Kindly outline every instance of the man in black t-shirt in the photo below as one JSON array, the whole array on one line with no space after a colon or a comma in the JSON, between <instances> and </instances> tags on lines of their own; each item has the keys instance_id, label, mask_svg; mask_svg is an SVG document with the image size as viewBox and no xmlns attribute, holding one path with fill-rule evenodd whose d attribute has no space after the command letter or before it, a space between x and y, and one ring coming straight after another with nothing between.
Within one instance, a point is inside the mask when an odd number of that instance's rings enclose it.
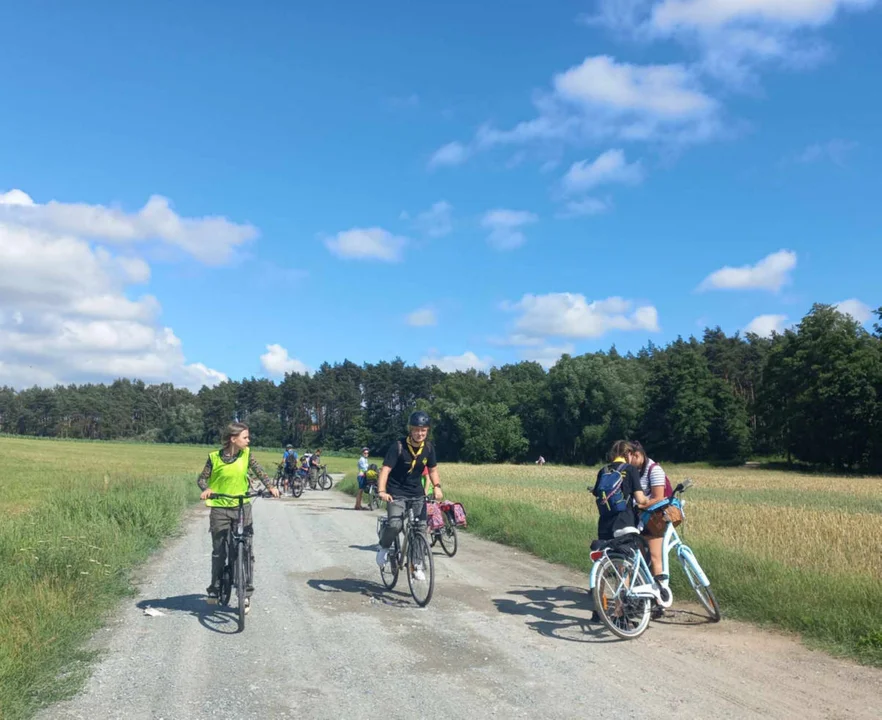
<instances>
[{"instance_id":1,"label":"man in black t-shirt","mask_svg":"<svg viewBox=\"0 0 882 720\"><path fill-rule=\"evenodd\" d=\"M430 480L433 486L435 500L443 499L434 446L427 438L430 422L428 414L422 411L416 411L410 415L408 436L393 443L387 451L378 479L378 497L387 503L387 524L380 538L380 547L377 554L377 564L382 568L386 563L388 550L402 528L408 505L412 507L421 531L425 533L426 523L425 493L422 482L423 469L428 467ZM420 580L421 569L417 568L414 575Z\"/></svg>"}]
</instances>

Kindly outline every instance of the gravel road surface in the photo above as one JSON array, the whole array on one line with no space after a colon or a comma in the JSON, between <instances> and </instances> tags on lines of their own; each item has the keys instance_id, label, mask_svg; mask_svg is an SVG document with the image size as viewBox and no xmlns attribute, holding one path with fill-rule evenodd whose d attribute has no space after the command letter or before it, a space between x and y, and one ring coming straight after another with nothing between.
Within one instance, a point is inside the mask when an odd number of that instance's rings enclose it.
<instances>
[{"instance_id":1,"label":"gravel road surface","mask_svg":"<svg viewBox=\"0 0 882 720\"><path fill-rule=\"evenodd\" d=\"M183 531L141 571L138 597L124 605L108 627L91 641L103 654L82 694L43 712L41 718L121 719L250 718L381 719L458 717L545 718L837 718L882 719L882 673L806 649L794 639L727 620L708 625L692 606L684 606L670 618L653 623L640 640L617 642L601 625L590 623L591 605L584 576L506 547L461 534L459 553L451 560L436 546L436 591L428 609L413 604L403 576L394 592L383 589L374 559L378 513L352 511L352 500L337 492L307 491L301 499L260 499L255 506L256 591L244 633L238 634L234 614L204 602L211 550L206 509L196 510ZM165 613L157 618L143 614L147 605Z\"/></svg>"}]
</instances>

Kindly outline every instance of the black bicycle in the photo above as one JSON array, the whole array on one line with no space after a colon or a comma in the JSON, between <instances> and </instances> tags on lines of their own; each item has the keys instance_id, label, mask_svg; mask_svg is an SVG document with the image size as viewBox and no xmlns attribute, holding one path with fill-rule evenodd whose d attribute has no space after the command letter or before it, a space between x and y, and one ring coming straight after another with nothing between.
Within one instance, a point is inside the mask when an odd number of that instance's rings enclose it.
<instances>
[{"instance_id":1,"label":"black bicycle","mask_svg":"<svg viewBox=\"0 0 882 720\"><path fill-rule=\"evenodd\" d=\"M414 512L414 501L409 499L406 503L406 514L403 520L403 527L389 549L386 563L380 570L382 581L386 588L393 589L397 582L401 568L405 569L411 594L418 605L424 607L430 602L434 588L434 568L433 555L426 537L419 529ZM380 535L387 522L387 518L378 518L378 535Z\"/></svg>"},{"instance_id":2,"label":"black bicycle","mask_svg":"<svg viewBox=\"0 0 882 720\"><path fill-rule=\"evenodd\" d=\"M244 500L247 498L264 497L265 491L254 491L241 495L232 495L213 493L208 498L226 498L238 501L238 516L236 525L230 529L226 542L226 563L221 575L218 602L224 606L228 606L231 598L233 585L235 586L238 604L238 632L244 631L247 599L247 578L251 571L251 554L247 552L244 515Z\"/></svg>"}]
</instances>

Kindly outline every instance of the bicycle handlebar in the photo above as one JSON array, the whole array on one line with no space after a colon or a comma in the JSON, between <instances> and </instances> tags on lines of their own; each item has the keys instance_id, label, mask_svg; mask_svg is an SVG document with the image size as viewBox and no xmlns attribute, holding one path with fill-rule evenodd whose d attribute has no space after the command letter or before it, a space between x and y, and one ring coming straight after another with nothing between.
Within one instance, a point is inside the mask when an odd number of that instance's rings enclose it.
<instances>
[{"instance_id":1,"label":"bicycle handlebar","mask_svg":"<svg viewBox=\"0 0 882 720\"><path fill-rule=\"evenodd\" d=\"M233 499L242 499L258 497L262 497L265 495L265 491L258 490L241 495L233 495L218 493L212 493L208 499L224 498Z\"/></svg>"}]
</instances>

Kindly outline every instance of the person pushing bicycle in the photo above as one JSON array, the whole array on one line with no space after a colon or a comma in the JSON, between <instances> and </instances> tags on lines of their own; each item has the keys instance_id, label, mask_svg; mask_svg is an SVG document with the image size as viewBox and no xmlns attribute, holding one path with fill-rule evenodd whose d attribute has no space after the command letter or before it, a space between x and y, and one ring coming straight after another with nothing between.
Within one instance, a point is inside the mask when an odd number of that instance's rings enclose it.
<instances>
[{"instance_id":1,"label":"person pushing bicycle","mask_svg":"<svg viewBox=\"0 0 882 720\"><path fill-rule=\"evenodd\" d=\"M238 519L238 501L227 498L209 498L214 493L233 495L243 495L249 491L248 472L252 472L270 491L274 497L279 498L279 491L250 452L250 432L248 426L242 423L235 422L229 424L222 433L223 448L211 453L196 483L202 491L201 498L211 510L209 520L209 529L212 539L211 583L207 589L208 598L213 599L219 597L219 583L226 561L226 538ZM250 607L250 598L254 590L253 581L253 525L251 499L244 499L246 545L251 561L248 565L246 612Z\"/></svg>"},{"instance_id":2,"label":"person pushing bicycle","mask_svg":"<svg viewBox=\"0 0 882 720\"><path fill-rule=\"evenodd\" d=\"M420 532L426 535L426 497L422 482L423 469L427 467L436 500L443 499L434 445L428 438L430 419L425 411L415 411L410 415L407 436L393 443L387 451L378 479L378 498L387 503L387 515L388 521L380 538L376 561L381 568L385 566L388 556L388 550L402 528L408 505L412 506ZM417 568L414 573L416 578L422 580L422 568Z\"/></svg>"}]
</instances>

